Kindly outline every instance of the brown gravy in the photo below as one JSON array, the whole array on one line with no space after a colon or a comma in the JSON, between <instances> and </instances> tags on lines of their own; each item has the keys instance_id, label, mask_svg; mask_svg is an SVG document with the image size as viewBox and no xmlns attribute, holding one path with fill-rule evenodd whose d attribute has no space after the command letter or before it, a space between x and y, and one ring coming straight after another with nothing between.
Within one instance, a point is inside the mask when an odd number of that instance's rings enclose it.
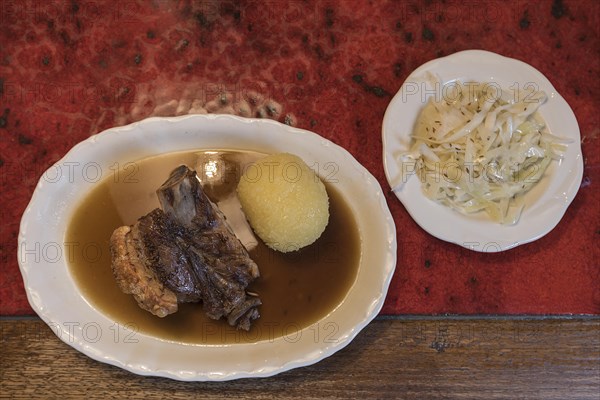
<instances>
[{"instance_id":1,"label":"brown gravy","mask_svg":"<svg viewBox=\"0 0 600 400\"><path fill-rule=\"evenodd\" d=\"M201 304L180 304L179 311L164 318L157 317L139 308L132 296L122 293L115 283L111 268L109 239L114 229L120 226L132 224L140 217L158 206L155 191L168 176L171 170L183 163L198 170L206 192L213 201L218 202L232 197L244 167L264 155L260 153L232 151L198 151L175 153L154 157L123 165L115 165L110 177L103 179L86 197L75 211L66 233L65 244L68 250L71 273L86 299L94 306L123 326L131 330L178 342L212 344L263 341L294 334L299 330L317 321L331 311L340 303L355 280L360 259L360 240L358 230L351 211L335 187L335 183L325 183L330 200L330 221L323 235L313 244L297 252L284 254L271 250L258 239L258 245L249 253L259 266L261 276L248 289L260 295L263 305L259 308L261 315L249 332L239 331L229 326L224 320L214 321L205 316Z\"/></svg>"}]
</instances>

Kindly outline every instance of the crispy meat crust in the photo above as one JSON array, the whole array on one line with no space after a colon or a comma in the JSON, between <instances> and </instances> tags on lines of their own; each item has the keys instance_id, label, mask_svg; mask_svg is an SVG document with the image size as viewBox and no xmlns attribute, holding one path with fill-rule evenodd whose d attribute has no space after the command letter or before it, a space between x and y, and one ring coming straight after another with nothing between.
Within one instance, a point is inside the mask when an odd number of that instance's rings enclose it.
<instances>
[{"instance_id":1,"label":"crispy meat crust","mask_svg":"<svg viewBox=\"0 0 600 400\"><path fill-rule=\"evenodd\" d=\"M178 309L177 297L174 292L164 286L153 271L146 267L145 263L140 260L136 248L134 239L129 226L123 226L116 229L111 236L110 243L112 262L112 271L117 283L122 291L127 294L132 294L140 307L160 317L164 317L169 314L176 312Z\"/></svg>"}]
</instances>

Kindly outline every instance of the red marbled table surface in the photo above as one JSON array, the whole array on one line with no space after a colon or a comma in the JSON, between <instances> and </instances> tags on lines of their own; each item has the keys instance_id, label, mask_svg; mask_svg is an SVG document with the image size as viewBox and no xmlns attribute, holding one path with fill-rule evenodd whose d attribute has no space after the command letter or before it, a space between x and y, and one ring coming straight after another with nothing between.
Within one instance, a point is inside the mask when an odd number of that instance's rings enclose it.
<instances>
[{"instance_id":1,"label":"red marbled table surface","mask_svg":"<svg viewBox=\"0 0 600 400\"><path fill-rule=\"evenodd\" d=\"M600 167L599 142L600 2L596 1L357 1L169 1L165 0L108 2L80 0L21 1L0 0L0 175L2 180L0 242L0 315L31 314L17 262L17 238L20 218L42 173L78 142L101 130L156 115L175 115L214 110L212 101L221 91L238 100L255 93L263 103L281 104L281 113L270 116L320 134L350 151L381 183L398 230L398 262L382 314L526 314L600 313L600 216L599 201ZM573 108L581 130L585 170L580 191L558 226L542 239L499 254L476 253L431 237L416 225L389 189L382 167L381 121L388 103L411 71L428 60L466 49L484 49L527 62L544 73ZM264 113L260 104L242 113Z\"/></svg>"}]
</instances>

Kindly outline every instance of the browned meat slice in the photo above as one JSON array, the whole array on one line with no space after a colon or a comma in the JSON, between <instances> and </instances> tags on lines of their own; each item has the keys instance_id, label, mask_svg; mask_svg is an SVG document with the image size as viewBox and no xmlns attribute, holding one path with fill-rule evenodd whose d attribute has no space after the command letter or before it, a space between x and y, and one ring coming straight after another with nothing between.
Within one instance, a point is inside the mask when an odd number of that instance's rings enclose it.
<instances>
[{"instance_id":1,"label":"browned meat slice","mask_svg":"<svg viewBox=\"0 0 600 400\"><path fill-rule=\"evenodd\" d=\"M138 255L149 268L153 270L158 278L164 285L175 293L179 302L197 302L201 300L201 295L197 279L194 273L186 249L189 245L185 243L186 231L160 209L156 209L141 218L132 228L132 232L139 238Z\"/></svg>"},{"instance_id":2,"label":"browned meat slice","mask_svg":"<svg viewBox=\"0 0 600 400\"><path fill-rule=\"evenodd\" d=\"M110 241L110 246L112 254L112 265L113 273L120 288L124 293L133 295L140 307L160 317L176 312L178 308L177 298L174 292L164 286L152 269L148 268L146 264L138 256L138 250L136 250L136 240L131 233L131 229L126 225L115 230L112 235Z\"/></svg>"},{"instance_id":3,"label":"browned meat slice","mask_svg":"<svg viewBox=\"0 0 600 400\"><path fill-rule=\"evenodd\" d=\"M251 322L260 316L257 308L261 303L259 298L246 292L247 286L260 275L258 267L229 227L223 215L204 193L195 172L181 165L172 172L169 178L157 191L162 209L156 209L144 216L132 227L122 227L116 230L111 241L113 256L113 270L122 290L133 294L141 307L158 315L154 310L163 310L163 298L156 296L135 296L137 292L146 293L150 288L134 288L135 284L145 286L156 280L162 285L160 289L176 298L175 307L177 302L202 302L203 309L210 318L217 319L225 317L230 325L246 330L250 328ZM145 280L135 278L136 274L153 277Z\"/></svg>"}]
</instances>

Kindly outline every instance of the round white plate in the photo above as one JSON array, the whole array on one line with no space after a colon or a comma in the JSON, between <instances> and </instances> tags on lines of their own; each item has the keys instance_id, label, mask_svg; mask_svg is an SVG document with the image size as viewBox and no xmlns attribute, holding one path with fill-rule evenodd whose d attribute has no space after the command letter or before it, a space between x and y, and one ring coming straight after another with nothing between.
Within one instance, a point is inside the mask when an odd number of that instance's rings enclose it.
<instances>
[{"instance_id":1,"label":"round white plate","mask_svg":"<svg viewBox=\"0 0 600 400\"><path fill-rule=\"evenodd\" d=\"M490 52L478 50L469 50L431 61L417 68L406 80L387 108L382 126L384 168L388 182L392 188L401 187L394 192L411 216L422 228L435 237L476 251L489 252L503 251L542 237L556 226L578 191L583 173L583 163L580 141L580 131L573 111L548 80L538 71L526 63ZM481 215L465 215L430 200L423 195L420 181L414 174L402 180L402 164L399 155L408 150L412 131L421 109L431 96L451 96L456 81L465 82L493 82L501 88L515 93L519 90L525 90L527 95L534 90L544 90L548 96L547 102L540 107L538 112L545 121L550 132L558 136L571 139L563 159L559 162L552 162L545 175L535 187L525 195L525 207L518 223L510 226L495 223ZM438 76L440 84L436 86L428 77L429 73Z\"/></svg>"},{"instance_id":2,"label":"round white plate","mask_svg":"<svg viewBox=\"0 0 600 400\"><path fill-rule=\"evenodd\" d=\"M263 377L317 362L346 346L381 310L396 263L396 236L395 227L380 186L374 177L345 150L314 133L267 120L255 120L223 115L191 115L171 118L152 118L126 126L107 130L79 144L43 175L22 218L19 236L19 263L29 301L32 307L63 341L94 359L121 367L138 374L160 376L181 380L225 380L247 377ZM113 166L164 153L194 149L224 149L296 153L310 165L318 165L348 202L355 216L361 239L361 258L356 280L341 304L316 323L306 328L275 339L249 344L197 345L172 342L129 330L127 326L120 326L86 301L71 275L65 258L64 234L74 208L97 182L98 173L110 174Z\"/></svg>"}]
</instances>

